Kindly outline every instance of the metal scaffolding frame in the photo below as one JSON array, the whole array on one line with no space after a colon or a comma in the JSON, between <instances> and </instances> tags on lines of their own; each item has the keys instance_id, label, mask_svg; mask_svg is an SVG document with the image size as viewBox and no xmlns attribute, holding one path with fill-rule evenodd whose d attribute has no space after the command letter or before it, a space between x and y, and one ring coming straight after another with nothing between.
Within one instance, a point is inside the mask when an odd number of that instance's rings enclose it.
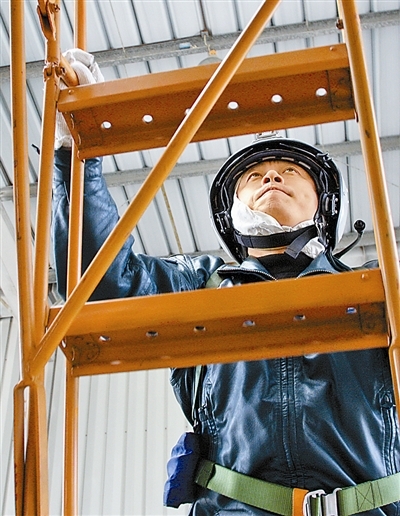
<instances>
[{"instance_id":1,"label":"metal scaffolding frame","mask_svg":"<svg viewBox=\"0 0 400 516\"><path fill-rule=\"evenodd\" d=\"M400 305L398 256L385 181L381 152L362 45L360 24L354 0L337 0L345 44L318 49L280 55L279 62L272 55L262 61L243 60L280 1L265 0L221 64L202 68L193 89L190 108L184 118L173 110L162 128L141 126L141 139L134 142L143 148L151 146L155 133L168 143L162 156L142 185L136 197L85 273L80 277L83 171L81 157L121 151L121 137L131 121L123 117L124 110L109 122L117 135L105 128L101 116L107 102L156 108L158 99L167 93L160 83L168 79L178 92L187 90L189 78L184 70L135 78L137 87L133 92L128 78L107 84L76 87L75 75L61 59L58 35L60 8L58 0L38 0L38 14L46 40L44 107L38 197L36 244L32 257L30 227L24 31L24 1L11 0L11 60L16 239L17 243L22 377L14 391L14 433L16 515L48 515L47 436L44 367L59 344L67 357L66 386L64 515L77 515L77 412L79 376L85 375L172 366L191 366L204 363L284 356L375 347L388 347L398 407L400 367L399 349ZM300 90L291 107L296 119L289 120L284 106L256 105L250 94L248 110L254 109L249 128L241 126L242 133L266 128L255 114L265 109L274 128L303 125L349 118L356 112L369 189L380 269L241 286L237 288L161 295L152 297L86 303L92 292L186 147L194 138L228 136L232 125L223 122L235 114L226 110L224 92L241 84L249 84L254 66L258 66L264 91L284 77L286 82L301 72L311 76L322 71L324 95L316 97L313 79L308 83L312 91ZM63 307L49 307L47 296L54 134L57 104L70 126L76 143L72 173L67 299ZM85 0L76 0L76 46L85 49ZM89 142L94 123L97 132L109 140ZM71 124L71 114L81 121L82 134ZM60 76L70 88L59 93ZM26 417L24 402L25 394L29 396L29 411ZM181 109L189 100L175 100ZM308 118L312 106L317 116ZM233 313L225 307L239 306ZM249 319L256 323L251 325L242 324Z\"/></svg>"}]
</instances>

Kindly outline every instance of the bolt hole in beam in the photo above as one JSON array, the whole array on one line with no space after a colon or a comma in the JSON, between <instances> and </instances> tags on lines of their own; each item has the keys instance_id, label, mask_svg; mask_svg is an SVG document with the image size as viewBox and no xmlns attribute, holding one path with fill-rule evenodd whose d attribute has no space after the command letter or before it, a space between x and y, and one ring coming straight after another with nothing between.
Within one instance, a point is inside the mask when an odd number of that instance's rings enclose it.
<instances>
[{"instance_id":1,"label":"bolt hole in beam","mask_svg":"<svg viewBox=\"0 0 400 516\"><path fill-rule=\"evenodd\" d=\"M322 97L326 96L328 92L327 91L325 88L321 87L316 90L315 95L318 97Z\"/></svg>"},{"instance_id":2,"label":"bolt hole in beam","mask_svg":"<svg viewBox=\"0 0 400 516\"><path fill-rule=\"evenodd\" d=\"M110 129L111 129L112 125L111 122L107 121L103 121L101 124L101 129L106 131Z\"/></svg>"},{"instance_id":3,"label":"bolt hole in beam","mask_svg":"<svg viewBox=\"0 0 400 516\"><path fill-rule=\"evenodd\" d=\"M227 106L229 110L234 111L239 109L239 104L235 101L230 101Z\"/></svg>"},{"instance_id":4,"label":"bolt hole in beam","mask_svg":"<svg viewBox=\"0 0 400 516\"><path fill-rule=\"evenodd\" d=\"M283 97L279 94L274 94L271 98L271 102L274 104L279 104L283 102Z\"/></svg>"},{"instance_id":5,"label":"bolt hole in beam","mask_svg":"<svg viewBox=\"0 0 400 516\"><path fill-rule=\"evenodd\" d=\"M271 97L271 102L274 104L279 104L283 102L283 98L279 93L275 94ZM318 97L323 97L327 95L328 93L326 89L327 88L321 87L315 91L315 95Z\"/></svg>"},{"instance_id":6,"label":"bolt hole in beam","mask_svg":"<svg viewBox=\"0 0 400 516\"><path fill-rule=\"evenodd\" d=\"M158 337L158 332L153 330L150 330L146 332L146 337L150 338L150 339Z\"/></svg>"},{"instance_id":7,"label":"bolt hole in beam","mask_svg":"<svg viewBox=\"0 0 400 516\"><path fill-rule=\"evenodd\" d=\"M153 116L150 114L145 114L142 118L143 123L147 124L151 124L154 120Z\"/></svg>"},{"instance_id":8,"label":"bolt hole in beam","mask_svg":"<svg viewBox=\"0 0 400 516\"><path fill-rule=\"evenodd\" d=\"M256 324L255 321L251 320L245 320L242 325L245 328L249 327L253 327L257 325Z\"/></svg>"},{"instance_id":9,"label":"bolt hole in beam","mask_svg":"<svg viewBox=\"0 0 400 516\"><path fill-rule=\"evenodd\" d=\"M248 319L242 323L242 327L246 328L255 327L256 325L256 321ZM293 318L293 322L301 322L307 320L306 315L302 314L296 314ZM146 332L146 335L150 340L159 336L158 332L154 330L150 330ZM197 325L192 329L196 333L202 333L206 332L206 327L203 325ZM352 306L346 308L346 314L353 315L357 314L357 308ZM104 343L109 342L112 340L110 336L102 335L98 339L100 343Z\"/></svg>"}]
</instances>

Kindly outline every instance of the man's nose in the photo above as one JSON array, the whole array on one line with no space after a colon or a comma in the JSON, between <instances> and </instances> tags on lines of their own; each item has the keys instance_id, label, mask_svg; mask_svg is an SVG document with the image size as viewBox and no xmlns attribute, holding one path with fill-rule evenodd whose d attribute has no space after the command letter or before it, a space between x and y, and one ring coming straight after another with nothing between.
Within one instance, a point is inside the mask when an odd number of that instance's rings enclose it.
<instances>
[{"instance_id":1,"label":"man's nose","mask_svg":"<svg viewBox=\"0 0 400 516\"><path fill-rule=\"evenodd\" d=\"M282 182L282 177L276 170L272 169L271 169L267 171L263 178L263 182L265 183L274 182Z\"/></svg>"}]
</instances>

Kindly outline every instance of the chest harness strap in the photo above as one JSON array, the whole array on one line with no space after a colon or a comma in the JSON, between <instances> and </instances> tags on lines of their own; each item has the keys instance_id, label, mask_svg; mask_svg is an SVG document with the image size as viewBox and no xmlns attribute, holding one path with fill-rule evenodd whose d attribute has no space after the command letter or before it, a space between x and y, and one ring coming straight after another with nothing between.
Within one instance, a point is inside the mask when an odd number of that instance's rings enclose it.
<instances>
[{"instance_id":1,"label":"chest harness strap","mask_svg":"<svg viewBox=\"0 0 400 516\"><path fill-rule=\"evenodd\" d=\"M238 501L284 516L348 516L381 507L394 502L400 501L400 472L380 479L362 483L355 486L335 489L333 493L327 494L322 490L312 491L282 486L251 477L228 469L205 459L201 459L196 475L195 482L201 486Z\"/></svg>"}]
</instances>

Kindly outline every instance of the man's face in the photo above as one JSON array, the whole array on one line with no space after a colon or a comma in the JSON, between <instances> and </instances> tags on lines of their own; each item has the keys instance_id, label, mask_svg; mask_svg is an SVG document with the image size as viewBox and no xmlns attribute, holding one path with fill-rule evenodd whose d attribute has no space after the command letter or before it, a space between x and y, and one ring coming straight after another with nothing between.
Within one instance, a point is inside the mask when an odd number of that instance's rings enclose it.
<instances>
[{"instance_id":1,"label":"man's face","mask_svg":"<svg viewBox=\"0 0 400 516\"><path fill-rule=\"evenodd\" d=\"M237 197L251 209L263 212L274 217L280 224L292 227L301 222L312 219L318 207L318 198L314 181L302 167L287 161L266 161L256 165L243 174L239 180L237 191Z\"/></svg>"}]
</instances>

